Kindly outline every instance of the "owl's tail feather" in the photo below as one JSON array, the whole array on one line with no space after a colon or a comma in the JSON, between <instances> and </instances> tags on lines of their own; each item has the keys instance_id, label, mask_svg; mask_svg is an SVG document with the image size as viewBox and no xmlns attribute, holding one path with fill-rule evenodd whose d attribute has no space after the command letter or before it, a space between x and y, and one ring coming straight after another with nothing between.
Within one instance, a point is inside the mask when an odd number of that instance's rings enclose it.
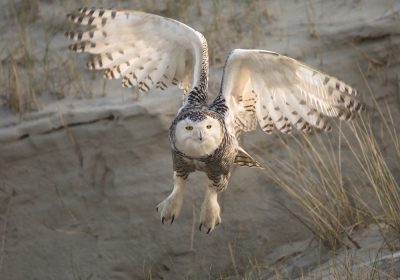
<instances>
[{"instance_id":1,"label":"owl's tail feather","mask_svg":"<svg viewBox=\"0 0 400 280\"><path fill-rule=\"evenodd\" d=\"M249 155L243 148L239 147L239 149L237 155L236 155L234 163L239 165L241 166L245 166L255 168L259 168L264 169L264 167Z\"/></svg>"}]
</instances>

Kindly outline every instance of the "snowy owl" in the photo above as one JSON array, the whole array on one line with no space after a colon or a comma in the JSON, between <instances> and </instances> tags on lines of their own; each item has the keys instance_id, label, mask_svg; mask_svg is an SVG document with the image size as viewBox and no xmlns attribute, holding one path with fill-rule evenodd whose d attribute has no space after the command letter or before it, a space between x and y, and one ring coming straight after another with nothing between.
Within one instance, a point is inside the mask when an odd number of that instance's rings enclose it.
<instances>
[{"instance_id":1,"label":"snowy owl","mask_svg":"<svg viewBox=\"0 0 400 280\"><path fill-rule=\"evenodd\" d=\"M182 207L185 184L190 173L197 170L206 173L207 185L205 199L201 207L199 229L204 228L208 234L221 222L217 193L226 189L230 175L230 168L234 163L243 166L263 168L260 164L237 144L242 131L250 131L256 129L257 121L264 132L270 134L276 128L283 133L290 133L293 126L302 131L310 131L312 126L328 132L332 127L325 121L325 116L348 120L355 119L355 113L365 109L365 104L355 99L357 91L339 80L291 58L270 51L235 49L228 56L226 60L219 94L211 104L207 103L208 85L208 52L206 40L202 34L182 23L168 18L136 11L118 10L98 8L81 8L66 17L72 22L89 27L85 30L70 31L65 34L71 40L79 41L68 48L73 51L99 54L85 66L89 69L106 69L104 77L111 79L122 78L123 87L137 87L142 91L148 91L154 87L161 90L173 85L178 85L183 91L183 104L168 130L173 162L173 189L171 194L155 208L161 213L161 222L173 222L178 216Z\"/></svg>"}]
</instances>

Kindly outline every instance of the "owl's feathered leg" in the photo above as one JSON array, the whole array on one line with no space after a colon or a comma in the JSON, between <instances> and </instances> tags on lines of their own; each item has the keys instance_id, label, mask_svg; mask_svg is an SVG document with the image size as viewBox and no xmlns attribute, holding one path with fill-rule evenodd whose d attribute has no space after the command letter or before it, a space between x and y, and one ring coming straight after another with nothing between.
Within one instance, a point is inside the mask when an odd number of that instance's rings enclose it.
<instances>
[{"instance_id":1,"label":"owl's feathered leg","mask_svg":"<svg viewBox=\"0 0 400 280\"><path fill-rule=\"evenodd\" d=\"M166 222L171 221L171 225L173 223L174 219L178 217L181 210L182 205L183 201L183 196L187 177L189 173L185 174L185 176L178 176L176 170L173 175L174 187L172 193L162 202L156 207L157 212L161 212L161 219L162 223Z\"/></svg>"},{"instance_id":2,"label":"owl's feathered leg","mask_svg":"<svg viewBox=\"0 0 400 280\"><path fill-rule=\"evenodd\" d=\"M210 180L207 176L207 187L205 199L201 207L200 218L200 222L199 231L203 227L207 229L207 234L213 230L215 226L216 226L221 222L220 213L220 207L218 203L217 196L218 191L220 191L226 188L226 185L221 189L215 186L214 180ZM221 178L220 182L221 181L227 184L227 180ZM222 174L221 177L224 177Z\"/></svg>"}]
</instances>

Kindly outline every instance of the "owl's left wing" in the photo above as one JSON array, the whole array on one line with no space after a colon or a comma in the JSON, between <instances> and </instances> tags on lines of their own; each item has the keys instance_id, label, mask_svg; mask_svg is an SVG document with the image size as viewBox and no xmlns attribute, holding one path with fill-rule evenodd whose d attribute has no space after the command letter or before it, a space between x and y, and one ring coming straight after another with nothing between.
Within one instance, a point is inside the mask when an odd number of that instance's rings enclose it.
<instances>
[{"instance_id":1,"label":"owl's left wing","mask_svg":"<svg viewBox=\"0 0 400 280\"><path fill-rule=\"evenodd\" d=\"M137 86L142 91L147 91L154 87L163 90L172 85L179 85L184 91L184 100L190 90L203 81L207 82L208 74L208 60L203 59L207 54L207 44L203 35L186 25L175 20L137 11L118 10L98 8L81 8L66 16L70 21L86 27L85 29L66 32L65 34L69 39L80 42L68 46L70 50L77 52L86 52L98 55L85 65L89 70L96 69L105 69L104 78L115 79L122 78L122 86L127 87Z\"/></svg>"},{"instance_id":2,"label":"owl's left wing","mask_svg":"<svg viewBox=\"0 0 400 280\"><path fill-rule=\"evenodd\" d=\"M346 120L355 119L355 113L365 109L365 104L353 98L358 94L356 90L335 78L293 59L273 52L258 50L245 50L235 49L228 57L225 64L220 93L213 105L218 109L218 105L224 103L229 109L229 113L225 115L225 120L239 137L241 130L247 131L254 130L258 121L263 131L267 133L272 133L274 127L284 133L290 133L293 126L302 131L309 131L312 126L328 131L332 128L323 116L336 117Z\"/></svg>"}]
</instances>

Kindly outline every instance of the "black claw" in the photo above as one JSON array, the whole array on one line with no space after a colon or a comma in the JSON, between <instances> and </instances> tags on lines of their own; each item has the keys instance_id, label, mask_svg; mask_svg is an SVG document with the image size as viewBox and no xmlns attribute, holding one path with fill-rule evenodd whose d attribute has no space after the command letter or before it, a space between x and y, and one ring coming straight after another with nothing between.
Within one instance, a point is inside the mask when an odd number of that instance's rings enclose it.
<instances>
[{"instance_id":1,"label":"black claw","mask_svg":"<svg viewBox=\"0 0 400 280\"><path fill-rule=\"evenodd\" d=\"M162 223L164 226L164 221L165 217L163 215L162 219Z\"/></svg>"},{"instance_id":2,"label":"black claw","mask_svg":"<svg viewBox=\"0 0 400 280\"><path fill-rule=\"evenodd\" d=\"M214 226L217 226L221 223L218 223Z\"/></svg>"},{"instance_id":3,"label":"black claw","mask_svg":"<svg viewBox=\"0 0 400 280\"><path fill-rule=\"evenodd\" d=\"M173 216L175 215L172 215L172 219L171 224L171 226L173 222L175 217Z\"/></svg>"},{"instance_id":4,"label":"black claw","mask_svg":"<svg viewBox=\"0 0 400 280\"><path fill-rule=\"evenodd\" d=\"M202 223L200 223L199 230L200 231L201 231Z\"/></svg>"},{"instance_id":5,"label":"black claw","mask_svg":"<svg viewBox=\"0 0 400 280\"><path fill-rule=\"evenodd\" d=\"M158 214L158 207L156 207L156 210Z\"/></svg>"},{"instance_id":6,"label":"black claw","mask_svg":"<svg viewBox=\"0 0 400 280\"><path fill-rule=\"evenodd\" d=\"M207 232L207 235L211 230L211 228L209 228Z\"/></svg>"}]
</instances>

